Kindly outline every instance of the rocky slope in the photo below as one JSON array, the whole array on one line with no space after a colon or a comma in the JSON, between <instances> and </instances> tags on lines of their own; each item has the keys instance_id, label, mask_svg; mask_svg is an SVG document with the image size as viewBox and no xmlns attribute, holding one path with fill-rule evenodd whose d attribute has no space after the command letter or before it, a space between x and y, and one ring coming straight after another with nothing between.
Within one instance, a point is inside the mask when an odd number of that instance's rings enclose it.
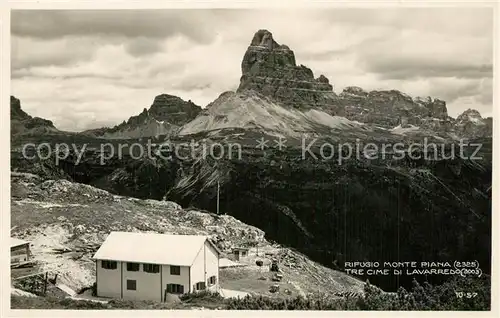
<instances>
[{"instance_id":1,"label":"rocky slope","mask_svg":"<svg viewBox=\"0 0 500 318\"><path fill-rule=\"evenodd\" d=\"M194 134L202 132L218 130L230 128L238 128L248 130L256 130L276 135L287 136L298 136L305 133L318 133L327 132L333 129L346 129L360 127L360 123L353 122L343 117L337 116L332 116L320 110L315 109L303 110L284 107L266 96L250 91L242 91L237 93L231 92L224 93L204 110L192 121L183 126L179 134L184 135Z\"/></svg>"},{"instance_id":2,"label":"rocky slope","mask_svg":"<svg viewBox=\"0 0 500 318\"><path fill-rule=\"evenodd\" d=\"M86 185L62 180L44 180L36 175L20 173L11 173L12 198L11 203L11 217L12 235L32 242L32 251L42 270L59 271L58 280L74 290L89 286L95 281L95 263L90 259L110 231L148 231L175 234L193 234L208 235L224 253L230 253L233 246L258 246L263 250L270 249L275 251L282 265L294 259L294 270L284 268L287 279L297 284L306 292L328 294L345 291L361 292L362 282L343 273L332 270L310 261L300 254L267 241L262 230L243 223L228 215L217 215L193 209L182 209L180 205L173 202L150 200L143 200L120 196Z\"/></svg>"},{"instance_id":3,"label":"rocky slope","mask_svg":"<svg viewBox=\"0 0 500 318\"><path fill-rule=\"evenodd\" d=\"M292 245L311 257L326 264L339 263L350 261L441 260L478 258L488 271L491 222L491 162L458 159L437 161L403 159L357 160L353 158L340 165L335 161L310 158L303 160L300 149L290 149L284 152L268 150L263 154L238 160L223 160L216 163L201 162L176 180L174 187L168 192L166 198L180 203L184 206L195 206L214 211L216 207L216 189L218 180L221 188L220 209L243 221L263 229L269 238ZM393 289L399 284L410 284L412 277L401 277L398 283L395 277L377 276L369 279L384 288ZM321 158L317 148L315 154Z\"/></svg>"},{"instance_id":4,"label":"rocky slope","mask_svg":"<svg viewBox=\"0 0 500 318\"><path fill-rule=\"evenodd\" d=\"M136 138L175 134L181 126L187 123L197 116L202 108L188 100L187 102L176 96L166 94L162 94L155 97L153 103L149 109L145 109L139 115L130 117L127 121L111 128L104 128L85 131L85 134L101 138L114 139Z\"/></svg>"}]
</instances>

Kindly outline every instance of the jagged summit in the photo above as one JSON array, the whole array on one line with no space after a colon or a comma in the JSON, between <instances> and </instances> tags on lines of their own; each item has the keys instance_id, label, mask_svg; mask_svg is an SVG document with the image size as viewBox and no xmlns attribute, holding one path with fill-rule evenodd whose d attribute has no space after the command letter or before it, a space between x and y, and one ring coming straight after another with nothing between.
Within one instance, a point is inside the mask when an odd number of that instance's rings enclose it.
<instances>
[{"instance_id":1,"label":"jagged summit","mask_svg":"<svg viewBox=\"0 0 500 318\"><path fill-rule=\"evenodd\" d=\"M326 107L330 108L334 108L335 104L334 102L336 95L333 91L333 87L324 75L315 78L312 70L303 65L297 65L294 53L287 45L281 45L274 40L272 33L267 30L260 30L255 33L247 50L243 58L241 66L242 74L238 91L252 90L271 98L287 106L301 109L322 108Z\"/></svg>"},{"instance_id":2,"label":"jagged summit","mask_svg":"<svg viewBox=\"0 0 500 318\"><path fill-rule=\"evenodd\" d=\"M25 112L21 109L21 104L19 99L11 95L10 97L11 113L11 119L16 119L20 120L29 119L30 116Z\"/></svg>"},{"instance_id":3,"label":"jagged summit","mask_svg":"<svg viewBox=\"0 0 500 318\"><path fill-rule=\"evenodd\" d=\"M492 137L493 131L493 122L491 117L483 118L479 111L469 108L457 117L455 124L455 128L458 134L463 136L476 137Z\"/></svg>"},{"instance_id":4,"label":"jagged summit","mask_svg":"<svg viewBox=\"0 0 500 318\"><path fill-rule=\"evenodd\" d=\"M201 107L195 104L191 100L185 101L181 98L177 96L166 94L160 94L154 98L153 104L151 106L149 110L149 114L159 121L169 121L169 122L180 126L188 122L194 118L201 111Z\"/></svg>"},{"instance_id":5,"label":"jagged summit","mask_svg":"<svg viewBox=\"0 0 500 318\"><path fill-rule=\"evenodd\" d=\"M265 29L261 29L255 33L250 45L253 46L263 47L268 49L271 50L278 49L287 50L291 52L291 53L293 57L293 52L290 50L288 46L279 44L275 41L271 32ZM295 61L294 59L293 64L295 67Z\"/></svg>"},{"instance_id":6,"label":"jagged summit","mask_svg":"<svg viewBox=\"0 0 500 318\"><path fill-rule=\"evenodd\" d=\"M482 119L480 112L474 109L469 108L460 115L456 119L463 118L465 119L466 117L471 118L477 118Z\"/></svg>"},{"instance_id":7,"label":"jagged summit","mask_svg":"<svg viewBox=\"0 0 500 318\"><path fill-rule=\"evenodd\" d=\"M183 125L189 122L196 117L202 108L191 101L185 101L180 97L168 94L161 94L156 96L150 108L144 108L140 114L131 117L127 120L118 125L111 128L106 127L98 129L89 130L84 133L97 137L107 138L111 139L116 138L135 138L148 137L173 134Z\"/></svg>"},{"instance_id":8,"label":"jagged summit","mask_svg":"<svg viewBox=\"0 0 500 318\"><path fill-rule=\"evenodd\" d=\"M21 102L17 97L10 95L10 108L11 130L11 135L24 134L40 134L57 132L58 130L54 126L52 121L38 117L32 117L21 108Z\"/></svg>"}]
</instances>

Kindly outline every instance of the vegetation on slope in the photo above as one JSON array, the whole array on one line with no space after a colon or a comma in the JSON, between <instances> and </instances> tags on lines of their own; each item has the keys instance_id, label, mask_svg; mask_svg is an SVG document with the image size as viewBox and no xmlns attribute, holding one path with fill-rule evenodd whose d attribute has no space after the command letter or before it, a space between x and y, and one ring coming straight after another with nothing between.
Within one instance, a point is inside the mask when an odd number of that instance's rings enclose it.
<instances>
[{"instance_id":1,"label":"vegetation on slope","mask_svg":"<svg viewBox=\"0 0 500 318\"><path fill-rule=\"evenodd\" d=\"M132 301L112 300L107 303L102 303L71 299L67 298L11 296L11 308L20 309L155 309L200 309L253 310L403 310L407 311L438 310L451 310L476 311L490 310L490 277L481 278L453 279L441 285L433 286L428 283L421 284L414 280L413 287L409 290L401 288L394 294L385 293L366 282L364 287L365 291L364 296L360 296L341 298L323 298L316 296L288 298L255 297L235 298L225 299L218 294L206 293L187 294L180 297L181 302L165 303L158 303L146 301ZM460 297L456 294L463 291L464 295Z\"/></svg>"}]
</instances>

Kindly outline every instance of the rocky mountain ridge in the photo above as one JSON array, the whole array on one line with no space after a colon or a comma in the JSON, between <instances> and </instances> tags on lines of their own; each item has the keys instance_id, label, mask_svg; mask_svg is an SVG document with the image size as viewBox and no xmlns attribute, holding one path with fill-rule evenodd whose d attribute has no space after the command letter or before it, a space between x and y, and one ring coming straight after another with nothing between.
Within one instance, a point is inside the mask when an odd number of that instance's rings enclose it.
<instances>
[{"instance_id":1,"label":"rocky mountain ridge","mask_svg":"<svg viewBox=\"0 0 500 318\"><path fill-rule=\"evenodd\" d=\"M303 65L297 65L294 52L287 46L278 44L274 39L272 33L267 30L259 30L255 34L243 58L241 67L242 74L237 92L241 92L251 90L268 97L282 105L302 110L314 109L334 115L343 116L350 120L379 126L387 129L391 129L399 125L404 128L412 125L427 131L439 133L446 137L471 138L491 136L492 126L486 121L486 125L482 125L483 121L468 121L467 124L460 122L464 119L453 119L448 114L445 101L428 97L412 97L397 90L366 91L359 87L352 86L344 88L340 95L334 94L333 87L324 75L314 78L312 70ZM476 130L475 125L485 126Z\"/></svg>"},{"instance_id":2,"label":"rocky mountain ridge","mask_svg":"<svg viewBox=\"0 0 500 318\"><path fill-rule=\"evenodd\" d=\"M435 118L439 120L443 120L448 119L448 115L445 101L437 99L417 97L413 98L408 95L396 90L376 91L367 92L358 87L346 87L339 96L339 102L343 104L347 118L367 123L377 124L387 128L391 128L399 124L407 124L420 125L425 118Z\"/></svg>"}]
</instances>

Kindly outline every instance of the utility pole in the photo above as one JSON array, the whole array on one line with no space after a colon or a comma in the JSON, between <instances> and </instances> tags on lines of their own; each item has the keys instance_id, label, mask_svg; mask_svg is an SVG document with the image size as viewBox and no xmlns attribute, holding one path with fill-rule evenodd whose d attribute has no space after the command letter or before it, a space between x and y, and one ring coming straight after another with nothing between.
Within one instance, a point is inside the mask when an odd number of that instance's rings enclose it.
<instances>
[{"instance_id":1,"label":"utility pole","mask_svg":"<svg viewBox=\"0 0 500 318\"><path fill-rule=\"evenodd\" d=\"M221 182L217 181L217 215L219 215L219 197L220 187L220 183Z\"/></svg>"}]
</instances>

